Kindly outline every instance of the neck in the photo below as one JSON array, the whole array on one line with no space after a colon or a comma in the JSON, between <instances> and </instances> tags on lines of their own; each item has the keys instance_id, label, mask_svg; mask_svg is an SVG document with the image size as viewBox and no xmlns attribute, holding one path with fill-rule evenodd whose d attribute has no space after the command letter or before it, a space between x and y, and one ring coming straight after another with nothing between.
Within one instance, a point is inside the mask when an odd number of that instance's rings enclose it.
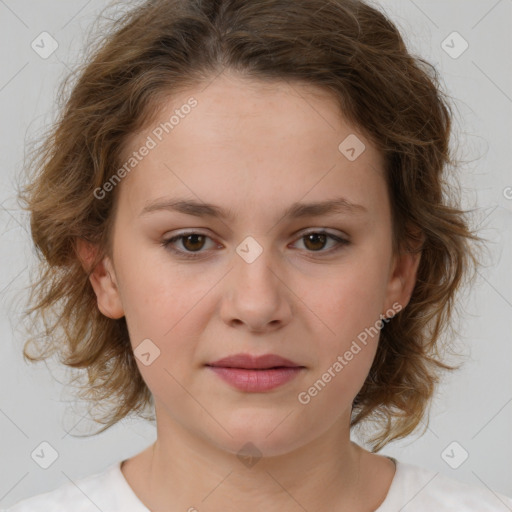
<instances>
[{"instance_id":1,"label":"neck","mask_svg":"<svg viewBox=\"0 0 512 512\"><path fill-rule=\"evenodd\" d=\"M285 454L258 458L257 454L247 450L246 456L230 452L193 433L167 417L164 421L159 417L157 441L140 455L136 471L139 485L132 485L137 495L153 511L169 510L170 506L175 510L219 512L269 510L314 510L319 512L330 510L367 510L371 503L374 511L383 499L391 482L390 478L382 485L375 485L376 491L368 491L372 484L367 480L370 474L376 475L374 460L368 472L368 455L383 461L383 457L372 455L350 441L350 430L338 424L322 436ZM390 461L386 459L388 471ZM362 503L362 497L369 502Z\"/></svg>"}]
</instances>

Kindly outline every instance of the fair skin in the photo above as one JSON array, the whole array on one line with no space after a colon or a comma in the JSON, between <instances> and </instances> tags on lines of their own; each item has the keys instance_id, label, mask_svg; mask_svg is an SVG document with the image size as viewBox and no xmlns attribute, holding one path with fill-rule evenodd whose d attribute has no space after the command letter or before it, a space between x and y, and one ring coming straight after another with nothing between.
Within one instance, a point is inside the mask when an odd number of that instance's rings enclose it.
<instances>
[{"instance_id":1,"label":"fair skin","mask_svg":"<svg viewBox=\"0 0 512 512\"><path fill-rule=\"evenodd\" d=\"M414 287L419 257L410 253L394 256L391 249L391 211L384 178L382 158L366 137L347 123L328 94L311 86L276 82L270 85L223 73L206 88L202 85L168 101L159 118L149 129L132 137L127 155L141 147L151 131L194 95L199 104L122 180L114 227L112 258L106 257L90 276L101 313L111 318L126 318L133 349L148 338L161 353L148 367L137 360L138 367L154 398L157 422L157 442L122 465L123 475L144 504L152 510L247 511L374 511L384 500L394 475L394 464L385 457L369 453L350 440L350 405L365 381L377 348L378 334L306 405L296 397L315 383L360 334L397 303L405 308ZM266 392L246 392L232 387L205 365L209 362L240 352L256 355L271 353L293 360L304 368L290 382ZM186 198L232 210L233 219L199 217L163 209L141 214L144 207L161 198ZM341 197L364 207L365 211L340 212L285 219L284 210L295 202L312 203ZM337 148L352 133L365 143L367 149L351 162ZM264 251L250 264L235 250L250 235ZM173 242L173 248L184 253L199 253L195 260L176 255L162 241L191 230L207 237ZM262 454L254 465L244 465L236 455L248 441ZM344 246L329 238L308 240L304 233L324 230L351 242ZM88 257L87 247L80 245L84 262Z\"/></svg>"}]
</instances>

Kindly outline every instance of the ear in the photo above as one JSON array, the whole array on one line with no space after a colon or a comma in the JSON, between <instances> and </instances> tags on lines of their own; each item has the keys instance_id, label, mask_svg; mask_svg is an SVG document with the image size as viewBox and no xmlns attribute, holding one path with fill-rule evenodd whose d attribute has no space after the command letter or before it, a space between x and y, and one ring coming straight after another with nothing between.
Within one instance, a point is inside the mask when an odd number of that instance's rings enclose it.
<instances>
[{"instance_id":1,"label":"ear","mask_svg":"<svg viewBox=\"0 0 512 512\"><path fill-rule=\"evenodd\" d=\"M113 319L118 319L124 317L124 312L117 284L117 278L110 258L106 256L91 270L98 251L97 246L79 237L76 241L76 248L77 254L86 272L90 272L89 279L96 295L97 299L98 308L103 315Z\"/></svg>"},{"instance_id":2,"label":"ear","mask_svg":"<svg viewBox=\"0 0 512 512\"><path fill-rule=\"evenodd\" d=\"M393 304L398 303L403 310L409 302L416 283L417 272L421 258L421 248L424 240L422 236L419 242L415 238L416 244L412 249L403 249L400 253L393 256L385 303L386 310L393 309Z\"/></svg>"}]
</instances>

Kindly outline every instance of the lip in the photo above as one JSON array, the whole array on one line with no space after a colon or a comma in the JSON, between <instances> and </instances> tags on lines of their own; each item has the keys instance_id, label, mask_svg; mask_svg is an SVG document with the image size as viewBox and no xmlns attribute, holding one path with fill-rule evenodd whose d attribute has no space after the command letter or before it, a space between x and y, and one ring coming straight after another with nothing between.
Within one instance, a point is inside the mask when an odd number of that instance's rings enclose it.
<instances>
[{"instance_id":1,"label":"lip","mask_svg":"<svg viewBox=\"0 0 512 512\"><path fill-rule=\"evenodd\" d=\"M290 360L274 354L266 354L259 356L253 356L249 354L239 353L223 358L211 363L207 366L231 368L252 369L268 369L278 367L300 367L300 365Z\"/></svg>"},{"instance_id":2,"label":"lip","mask_svg":"<svg viewBox=\"0 0 512 512\"><path fill-rule=\"evenodd\" d=\"M249 354L236 354L218 360L212 363L205 365L209 368L217 375L230 385L242 391L249 392L262 392L271 390L283 385L297 376L305 367L275 354L267 354L260 356L253 356Z\"/></svg>"}]
</instances>

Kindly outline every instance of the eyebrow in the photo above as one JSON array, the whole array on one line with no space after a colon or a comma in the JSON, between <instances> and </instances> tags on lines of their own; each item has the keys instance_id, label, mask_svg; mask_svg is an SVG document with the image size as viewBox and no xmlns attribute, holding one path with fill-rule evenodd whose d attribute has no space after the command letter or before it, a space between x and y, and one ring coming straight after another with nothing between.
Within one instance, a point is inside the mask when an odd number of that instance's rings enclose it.
<instances>
[{"instance_id":1,"label":"eyebrow","mask_svg":"<svg viewBox=\"0 0 512 512\"><path fill-rule=\"evenodd\" d=\"M138 216L142 216L152 212L164 210L177 212L198 217L210 217L233 221L237 215L231 210L225 210L219 206L190 199L180 198L160 198L147 204ZM361 214L368 213L368 210L362 205L351 202L344 198L341 197L326 201L307 203L302 203L298 202L294 203L284 211L281 218L286 219L321 216L335 213L348 214Z\"/></svg>"}]
</instances>

